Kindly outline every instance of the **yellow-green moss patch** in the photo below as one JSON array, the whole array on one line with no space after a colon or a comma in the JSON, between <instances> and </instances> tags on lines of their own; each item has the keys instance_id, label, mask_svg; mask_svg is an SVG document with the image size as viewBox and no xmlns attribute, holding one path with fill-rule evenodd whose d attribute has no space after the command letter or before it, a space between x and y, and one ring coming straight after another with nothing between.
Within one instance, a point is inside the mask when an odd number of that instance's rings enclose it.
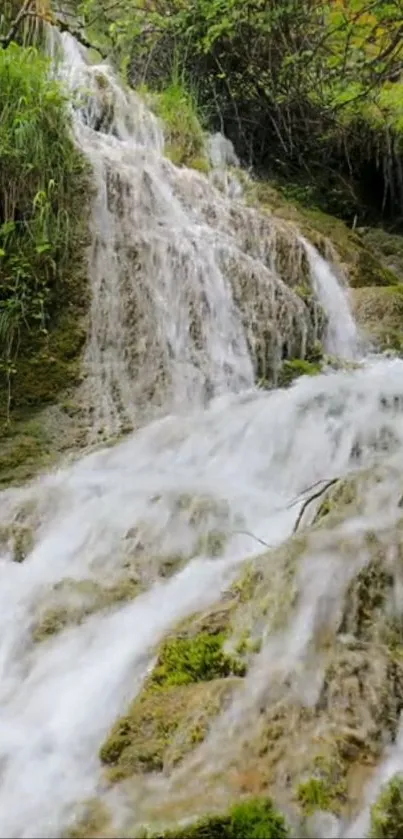
<instances>
[{"instance_id":1,"label":"yellow-green moss patch","mask_svg":"<svg viewBox=\"0 0 403 839\"><path fill-rule=\"evenodd\" d=\"M117 721L100 750L101 761L110 768L108 772L109 779L115 782L139 773L167 771L179 762L204 739L208 730L210 720L227 704L240 680L236 678L228 678L209 681L170 686L158 690L145 688L130 707L127 714Z\"/></svg>"},{"instance_id":2,"label":"yellow-green moss patch","mask_svg":"<svg viewBox=\"0 0 403 839\"><path fill-rule=\"evenodd\" d=\"M223 648L226 637L225 633L217 633L201 632L193 636L187 636L168 639L162 646L157 663L150 678L149 686L167 687L204 681L227 677L231 675L245 675L245 665L232 656L225 653Z\"/></svg>"}]
</instances>

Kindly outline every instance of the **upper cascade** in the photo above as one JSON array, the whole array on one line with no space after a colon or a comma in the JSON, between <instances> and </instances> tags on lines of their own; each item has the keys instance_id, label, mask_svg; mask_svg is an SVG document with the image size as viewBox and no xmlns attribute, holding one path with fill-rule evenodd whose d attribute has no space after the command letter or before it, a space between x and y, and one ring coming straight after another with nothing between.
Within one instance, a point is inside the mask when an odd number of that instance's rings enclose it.
<instances>
[{"instance_id":1,"label":"upper cascade","mask_svg":"<svg viewBox=\"0 0 403 839\"><path fill-rule=\"evenodd\" d=\"M346 294L332 270L292 225L260 212L230 197L234 190L218 190L209 178L188 168L177 168L164 155L163 126L136 93L122 87L107 64L89 65L83 50L69 34L49 29L49 51L72 96L75 138L93 167L96 191L92 216L92 242L88 261L92 293L91 322L84 364L86 403L91 406L94 435L102 428L112 434L126 424L134 424L156 410L170 411L202 405L215 396L250 388L260 379L275 384L278 369L283 359L306 356L319 339L326 343L325 320L329 325L329 352L350 358L354 355L355 334ZM237 162L230 144L220 135L214 135L207 143L214 166ZM312 289L310 304L298 292L301 284Z\"/></svg>"}]
</instances>

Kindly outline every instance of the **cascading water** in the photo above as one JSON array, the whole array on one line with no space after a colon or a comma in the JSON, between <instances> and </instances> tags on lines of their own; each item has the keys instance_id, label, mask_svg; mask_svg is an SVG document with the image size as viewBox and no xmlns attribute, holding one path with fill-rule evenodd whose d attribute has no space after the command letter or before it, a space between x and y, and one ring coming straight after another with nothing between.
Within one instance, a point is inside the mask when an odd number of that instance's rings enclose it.
<instances>
[{"instance_id":1,"label":"cascading water","mask_svg":"<svg viewBox=\"0 0 403 839\"><path fill-rule=\"evenodd\" d=\"M71 820L73 805L93 795L106 795L97 754L103 738L141 686L162 636L180 619L215 602L235 578L243 561L262 552L262 542L275 547L288 538L299 514L306 488L365 466L382 463L392 456L395 467L402 462L403 428L401 409L403 362L376 360L354 371L302 379L290 390L265 392L253 388L258 348L264 339L274 359L316 338L303 302L292 290L306 255L313 284L329 318L329 351L349 358L355 354L356 331L344 298L327 264L288 227L223 196L202 175L176 168L163 157L163 138L157 122L135 95L122 90L107 67L88 68L73 40L65 36L63 73L73 90L86 97L74 116L76 138L93 166L96 184L90 269L93 299L86 360L86 399L94 409L94 435L102 425L111 434L125 421L143 421L143 428L112 449L92 454L25 487L1 493L0 686L0 835L14 837L60 836ZM283 632L268 640L244 681L244 690L205 745L206 765L225 763L228 748L227 726L259 701L271 685L274 669L286 681L297 667L302 675L318 620L327 604L341 601L346 582L334 554L324 575L317 557L306 556L301 570L299 606ZM12 562L16 537L30 529L35 539L23 563ZM137 597L116 598L113 606L102 598L123 582ZM223 542L218 558L205 537L218 532ZM150 403L164 414L145 425L146 409ZM48 633L49 608L62 621ZM193 514L200 498L207 513L202 521ZM140 795L131 821L142 815ZM173 574L165 570L174 557ZM280 262L288 283L280 279ZM118 822L121 802L115 802ZM373 527L373 510L367 513Z\"/></svg>"}]
</instances>

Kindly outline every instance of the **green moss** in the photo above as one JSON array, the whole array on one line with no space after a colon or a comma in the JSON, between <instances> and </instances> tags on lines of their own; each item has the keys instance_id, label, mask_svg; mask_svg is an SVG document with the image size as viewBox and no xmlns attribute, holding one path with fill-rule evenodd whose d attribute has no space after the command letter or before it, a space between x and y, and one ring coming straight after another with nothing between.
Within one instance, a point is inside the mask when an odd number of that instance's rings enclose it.
<instances>
[{"instance_id":1,"label":"green moss","mask_svg":"<svg viewBox=\"0 0 403 839\"><path fill-rule=\"evenodd\" d=\"M403 835L403 775L395 775L383 789L376 803L371 809L371 822L370 835L371 839L395 839Z\"/></svg>"},{"instance_id":2,"label":"green moss","mask_svg":"<svg viewBox=\"0 0 403 839\"><path fill-rule=\"evenodd\" d=\"M257 798L244 801L232 807L228 814L210 816L188 826L163 833L149 834L151 839L286 839L289 835L289 830L284 818L274 806L270 799Z\"/></svg>"},{"instance_id":3,"label":"green moss","mask_svg":"<svg viewBox=\"0 0 403 839\"><path fill-rule=\"evenodd\" d=\"M226 677L230 675L244 675L245 669L243 664L223 651L223 645L226 637L224 633L220 633L212 635L206 632L202 632L194 637L184 637L169 639L163 646L150 680L150 685L161 687L180 685Z\"/></svg>"},{"instance_id":4,"label":"green moss","mask_svg":"<svg viewBox=\"0 0 403 839\"><path fill-rule=\"evenodd\" d=\"M176 765L205 738L209 728L209 721L229 702L239 679L219 679L211 681L167 687L156 690L146 686L130 706L127 713L116 722L100 750L100 759L108 768L108 777L111 782L116 783L135 774L142 773L166 771Z\"/></svg>"},{"instance_id":5,"label":"green moss","mask_svg":"<svg viewBox=\"0 0 403 839\"><path fill-rule=\"evenodd\" d=\"M287 387L297 378L304 375L316 375L321 372L321 368L320 364L301 359L293 359L284 361L279 371L277 383L278 387Z\"/></svg>"},{"instance_id":6,"label":"green moss","mask_svg":"<svg viewBox=\"0 0 403 839\"><path fill-rule=\"evenodd\" d=\"M160 771L179 762L185 754L203 740L207 731L210 718L220 710L245 672L245 664L238 658L224 652L223 645L227 636L228 614L213 610L212 615L197 615L180 626L182 635L169 638L163 643L154 669L139 695L130 706L127 714L116 722L100 751L101 761L110 767L108 776L113 783L138 772Z\"/></svg>"},{"instance_id":7,"label":"green moss","mask_svg":"<svg viewBox=\"0 0 403 839\"><path fill-rule=\"evenodd\" d=\"M50 466L53 460L53 455L51 443L43 426L35 421L35 411L31 416L29 411L19 412L18 419L0 429L0 487L22 482L30 478L40 469Z\"/></svg>"}]
</instances>

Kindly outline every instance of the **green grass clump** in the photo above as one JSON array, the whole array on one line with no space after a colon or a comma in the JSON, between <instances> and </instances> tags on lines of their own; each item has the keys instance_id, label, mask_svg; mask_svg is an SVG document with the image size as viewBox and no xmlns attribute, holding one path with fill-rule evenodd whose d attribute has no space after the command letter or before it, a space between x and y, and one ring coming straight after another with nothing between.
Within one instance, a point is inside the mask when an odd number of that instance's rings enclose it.
<instances>
[{"instance_id":1,"label":"green grass clump","mask_svg":"<svg viewBox=\"0 0 403 839\"><path fill-rule=\"evenodd\" d=\"M235 806L225 815L211 816L184 828L162 834L154 835L152 839L287 839L289 831L284 818L276 809L270 799L251 799Z\"/></svg>"},{"instance_id":2,"label":"green grass clump","mask_svg":"<svg viewBox=\"0 0 403 839\"><path fill-rule=\"evenodd\" d=\"M310 815L317 810L327 811L333 809L333 798L329 786L324 779L312 777L308 780L299 784L297 792L297 797L302 809L306 815Z\"/></svg>"},{"instance_id":3,"label":"green grass clump","mask_svg":"<svg viewBox=\"0 0 403 839\"><path fill-rule=\"evenodd\" d=\"M151 104L158 115L164 123L166 144L165 154L177 165L185 165L206 173L210 169L205 152L204 134L200 119L196 98L186 87L180 79L175 74L172 80L162 91L151 96Z\"/></svg>"},{"instance_id":4,"label":"green grass clump","mask_svg":"<svg viewBox=\"0 0 403 839\"><path fill-rule=\"evenodd\" d=\"M287 387L297 378L303 375L318 375L321 371L321 367L319 363L309 361L302 359L293 359L284 361L279 372L277 386L280 387Z\"/></svg>"},{"instance_id":5,"label":"green grass clump","mask_svg":"<svg viewBox=\"0 0 403 839\"><path fill-rule=\"evenodd\" d=\"M182 637L170 639L163 646L156 666L151 676L150 685L161 687L166 687L182 685L235 675L242 676L245 672L245 665L223 651L223 644L225 640L225 633L211 635L207 632L198 634L194 637Z\"/></svg>"},{"instance_id":6,"label":"green grass clump","mask_svg":"<svg viewBox=\"0 0 403 839\"><path fill-rule=\"evenodd\" d=\"M71 356L63 356L63 346L59 348L53 334L60 318L78 320L76 308L81 310L86 301L79 275L86 242L86 216L88 209L88 171L86 162L73 143L67 99L59 83L51 78L49 61L33 47L26 48L13 43L0 53L0 413L9 420L12 406L18 401L15 392L24 393L20 402L36 400L30 393L28 368L33 358L40 358L40 373L51 382L53 368L61 376L51 385L54 390L69 383L68 366ZM75 328L68 331L75 352L82 348L82 340L75 342ZM61 370L58 352L65 363Z\"/></svg>"},{"instance_id":7,"label":"green grass clump","mask_svg":"<svg viewBox=\"0 0 403 839\"><path fill-rule=\"evenodd\" d=\"M403 835L403 775L395 775L384 788L377 801L373 806L371 810L371 824L370 835L371 839L395 839Z\"/></svg>"}]
</instances>

